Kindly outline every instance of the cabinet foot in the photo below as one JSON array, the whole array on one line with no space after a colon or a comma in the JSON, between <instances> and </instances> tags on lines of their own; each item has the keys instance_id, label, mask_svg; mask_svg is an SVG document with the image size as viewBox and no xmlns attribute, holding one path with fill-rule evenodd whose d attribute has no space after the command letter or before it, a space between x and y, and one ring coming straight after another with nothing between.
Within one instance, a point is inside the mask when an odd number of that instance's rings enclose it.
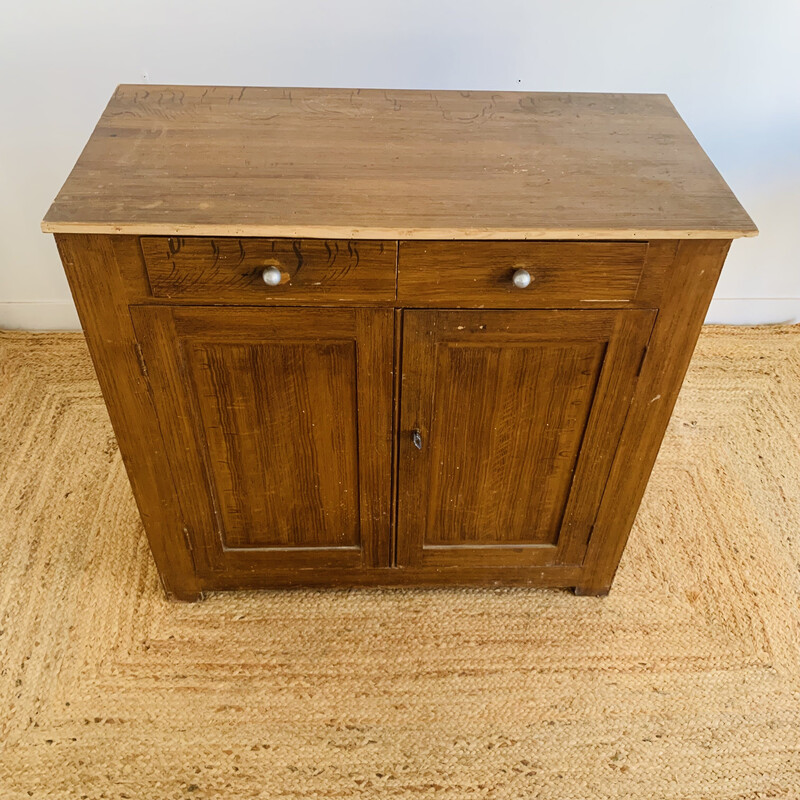
<instances>
[{"instance_id":1,"label":"cabinet foot","mask_svg":"<svg viewBox=\"0 0 800 800\"><path fill-rule=\"evenodd\" d=\"M609 584L608 586L602 586L598 587L592 586L578 586L574 587L574 594L578 596L607 596L611 588Z\"/></svg>"},{"instance_id":2,"label":"cabinet foot","mask_svg":"<svg viewBox=\"0 0 800 800\"><path fill-rule=\"evenodd\" d=\"M169 601L191 603L199 601L204 598L204 593L201 591L185 591L165 590L166 597Z\"/></svg>"}]
</instances>

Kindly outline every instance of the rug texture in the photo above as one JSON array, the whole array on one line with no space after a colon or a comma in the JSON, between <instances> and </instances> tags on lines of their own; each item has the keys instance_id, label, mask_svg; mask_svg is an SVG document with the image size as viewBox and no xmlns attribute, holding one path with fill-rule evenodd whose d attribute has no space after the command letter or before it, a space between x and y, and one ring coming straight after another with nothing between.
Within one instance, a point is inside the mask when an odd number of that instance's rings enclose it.
<instances>
[{"instance_id":1,"label":"rug texture","mask_svg":"<svg viewBox=\"0 0 800 800\"><path fill-rule=\"evenodd\" d=\"M405 798L688 799L800 798L800 328L705 329L613 589L608 598L581 598L554 590L426 590L278 591L213 595L199 604L173 604L164 600L83 339L79 334L0 334L0 798Z\"/></svg>"}]
</instances>

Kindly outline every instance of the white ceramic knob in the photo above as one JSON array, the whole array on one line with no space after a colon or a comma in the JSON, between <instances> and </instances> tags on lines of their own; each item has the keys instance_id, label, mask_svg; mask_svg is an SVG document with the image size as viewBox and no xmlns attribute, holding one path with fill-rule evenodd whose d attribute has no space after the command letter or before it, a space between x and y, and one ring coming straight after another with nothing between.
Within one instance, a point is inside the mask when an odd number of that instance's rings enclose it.
<instances>
[{"instance_id":1,"label":"white ceramic knob","mask_svg":"<svg viewBox=\"0 0 800 800\"><path fill-rule=\"evenodd\" d=\"M530 273L524 269L517 269L513 274L512 280L516 288L524 289L529 286L532 281Z\"/></svg>"},{"instance_id":2,"label":"white ceramic knob","mask_svg":"<svg viewBox=\"0 0 800 800\"><path fill-rule=\"evenodd\" d=\"M279 268L275 266L267 266L262 272L262 278L265 283L270 286L278 286L281 282L281 273Z\"/></svg>"}]
</instances>

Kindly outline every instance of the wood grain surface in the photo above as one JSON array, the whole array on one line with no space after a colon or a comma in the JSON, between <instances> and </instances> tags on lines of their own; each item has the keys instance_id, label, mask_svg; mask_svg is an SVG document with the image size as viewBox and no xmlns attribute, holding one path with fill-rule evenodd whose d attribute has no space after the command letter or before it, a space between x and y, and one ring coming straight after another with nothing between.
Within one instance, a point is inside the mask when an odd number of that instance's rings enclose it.
<instances>
[{"instance_id":1,"label":"wood grain surface","mask_svg":"<svg viewBox=\"0 0 800 800\"><path fill-rule=\"evenodd\" d=\"M629 413L619 439L614 462L607 481L584 561L585 575L575 590L581 594L606 594L610 588L663 439L730 244L724 241L680 242L670 272L670 281L650 339Z\"/></svg>"},{"instance_id":2,"label":"wood grain surface","mask_svg":"<svg viewBox=\"0 0 800 800\"><path fill-rule=\"evenodd\" d=\"M143 371L128 305L127 289L121 265L137 259L138 242L133 237L117 236L57 235L56 242L84 332L114 431L163 586L168 596L183 600L195 600L202 594L192 550L187 545L184 517L177 501L177 488L154 407L147 378Z\"/></svg>"},{"instance_id":3,"label":"wood grain surface","mask_svg":"<svg viewBox=\"0 0 800 800\"><path fill-rule=\"evenodd\" d=\"M137 306L131 309L181 506L200 575L227 575L231 581L245 574L256 575L277 567L349 569L389 565L392 398L393 316L392 310L314 309L228 309Z\"/></svg>"},{"instance_id":4,"label":"wood grain surface","mask_svg":"<svg viewBox=\"0 0 800 800\"><path fill-rule=\"evenodd\" d=\"M541 308L633 304L641 284L648 244L644 242L419 242L400 242L398 258L398 302L407 305L422 304L448 307L461 306ZM516 269L525 269L531 277L531 284L522 290L514 286L512 278Z\"/></svg>"},{"instance_id":5,"label":"wood grain surface","mask_svg":"<svg viewBox=\"0 0 800 800\"><path fill-rule=\"evenodd\" d=\"M576 586L580 593L601 594L608 590L654 460L729 242L650 242L642 263L638 243L606 243L611 249L632 247L641 276L633 304L653 303L654 308L579 308L570 310L516 309L248 308L232 303L215 308L151 296L140 240L135 236L57 235L60 250L164 586L172 598L195 599L204 590L259 586L491 584ZM421 452L411 445L410 431L418 428L424 440ZM550 260L567 275L569 256ZM486 264L495 262L494 246L486 248ZM464 244L449 243L455 254Z\"/></svg>"},{"instance_id":6,"label":"wood grain surface","mask_svg":"<svg viewBox=\"0 0 800 800\"><path fill-rule=\"evenodd\" d=\"M359 542L358 505L358 449L356 385L356 341L325 339L313 342L272 341L248 342L206 342L194 340L183 348L195 389L202 437L212 475L225 547L357 546Z\"/></svg>"},{"instance_id":7,"label":"wood grain surface","mask_svg":"<svg viewBox=\"0 0 800 800\"><path fill-rule=\"evenodd\" d=\"M427 311L405 311L398 479L398 565L405 567L508 567L581 562L635 383L635 378L655 316L655 311ZM411 440L414 431L420 434L419 447Z\"/></svg>"},{"instance_id":8,"label":"wood grain surface","mask_svg":"<svg viewBox=\"0 0 800 800\"><path fill-rule=\"evenodd\" d=\"M181 235L402 239L578 239L731 238L756 234L755 226L665 95L426 91L126 85L117 88L90 139L42 224L44 231Z\"/></svg>"},{"instance_id":9,"label":"wood grain surface","mask_svg":"<svg viewBox=\"0 0 800 800\"><path fill-rule=\"evenodd\" d=\"M378 241L214 238L210 237L142 237L141 246L153 296L168 299L186 299L215 302L274 305L301 301L370 303L395 300L397 243ZM277 267L282 279L278 286L267 286L261 274L267 267Z\"/></svg>"}]
</instances>

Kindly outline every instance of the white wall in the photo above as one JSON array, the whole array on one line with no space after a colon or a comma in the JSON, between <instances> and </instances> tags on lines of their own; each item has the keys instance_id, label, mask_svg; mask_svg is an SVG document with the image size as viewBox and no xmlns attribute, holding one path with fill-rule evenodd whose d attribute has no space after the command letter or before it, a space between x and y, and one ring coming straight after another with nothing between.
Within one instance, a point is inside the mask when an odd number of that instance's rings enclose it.
<instances>
[{"instance_id":1,"label":"white wall","mask_svg":"<svg viewBox=\"0 0 800 800\"><path fill-rule=\"evenodd\" d=\"M136 4L99 0L18 0L5 3L0 17L0 327L61 328L77 324L52 238L39 233L39 222L75 160L116 84L123 82L271 85L667 92L762 231L760 238L734 242L709 318L718 322L800 321L800 266L794 241L800 217L800 49L796 44L800 23L799 0L720 0L490 0L405 0L393 4L374 0L226 0L207 4L201 0L141 0Z\"/></svg>"}]
</instances>

